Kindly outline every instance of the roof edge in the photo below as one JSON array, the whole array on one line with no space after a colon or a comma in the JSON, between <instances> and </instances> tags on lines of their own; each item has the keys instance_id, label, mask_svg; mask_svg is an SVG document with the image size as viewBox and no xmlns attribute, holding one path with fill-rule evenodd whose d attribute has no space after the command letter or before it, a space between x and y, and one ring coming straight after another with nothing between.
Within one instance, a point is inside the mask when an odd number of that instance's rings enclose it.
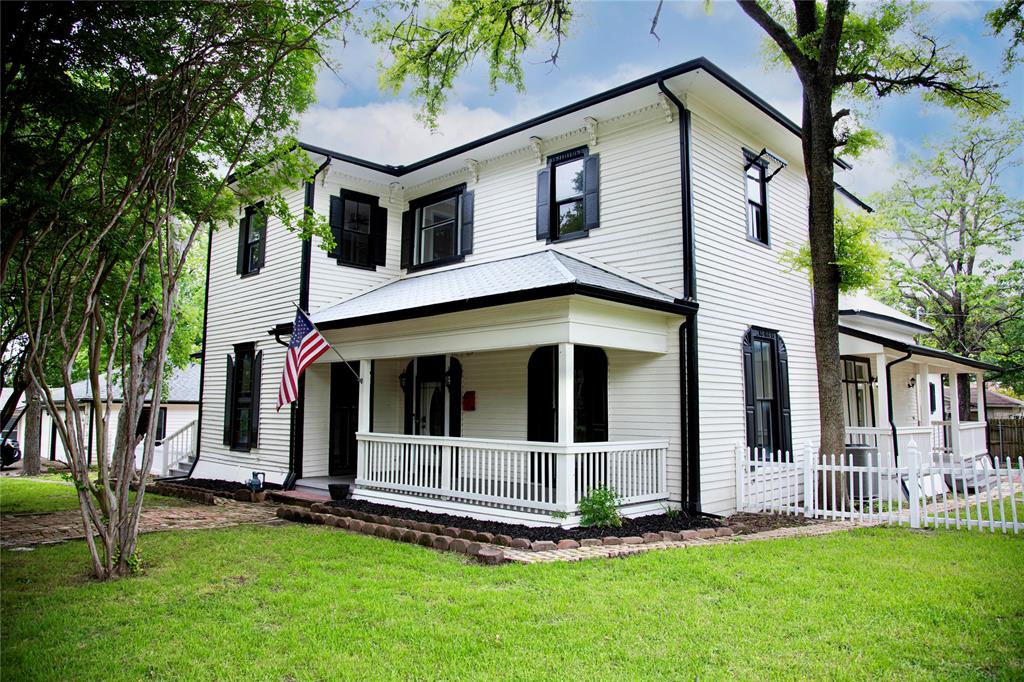
<instances>
[{"instance_id":1,"label":"roof edge","mask_svg":"<svg viewBox=\"0 0 1024 682\"><path fill-rule=\"evenodd\" d=\"M922 333L929 333L935 330L933 328L923 324L912 322L881 313L849 308L851 309L841 309L837 312L840 316L847 315L857 315L869 318L890 322L917 329Z\"/></svg>"},{"instance_id":2,"label":"roof edge","mask_svg":"<svg viewBox=\"0 0 1024 682\"><path fill-rule=\"evenodd\" d=\"M909 344L852 328L839 325L839 333L857 338L878 343L883 346L901 352L947 360L979 369L991 371L1002 371L1003 367L982 361L960 356L941 350L915 344Z\"/></svg>"},{"instance_id":3,"label":"roof edge","mask_svg":"<svg viewBox=\"0 0 1024 682\"><path fill-rule=\"evenodd\" d=\"M312 144L300 142L299 146L308 151L392 176L399 177L536 126L642 88L656 85L660 82L698 70L704 70L716 79L797 137L802 137L801 127L735 78L705 57L699 57L664 69L558 108L488 135L412 163L404 165L382 164L334 151ZM836 165L846 171L853 167L838 156L834 161Z\"/></svg>"}]
</instances>

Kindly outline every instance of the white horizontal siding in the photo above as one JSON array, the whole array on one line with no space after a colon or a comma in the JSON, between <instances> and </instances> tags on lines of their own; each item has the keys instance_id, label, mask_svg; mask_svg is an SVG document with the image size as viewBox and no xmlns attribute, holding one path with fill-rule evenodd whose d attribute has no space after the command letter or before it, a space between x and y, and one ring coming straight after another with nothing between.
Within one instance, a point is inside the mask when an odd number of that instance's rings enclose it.
<instances>
[{"instance_id":1,"label":"white horizontal siding","mask_svg":"<svg viewBox=\"0 0 1024 682\"><path fill-rule=\"evenodd\" d=\"M737 441L745 441L744 382L741 354L741 339L751 325L779 331L788 351L793 446L800 449L806 440L818 438L817 391L809 284L804 274L787 272L779 261L781 252L806 241L806 190L801 168L792 165L779 174L769 184L771 249L746 240L746 206L742 148L760 149L768 144L765 140L748 139L720 117L699 109L692 114L692 156L697 279L699 364L701 497L704 511L726 514L734 509L735 472L734 447Z\"/></svg>"},{"instance_id":2,"label":"white horizontal siding","mask_svg":"<svg viewBox=\"0 0 1024 682\"><path fill-rule=\"evenodd\" d=\"M238 222L221 227L212 234L208 300L200 459L194 475L245 479L255 470L266 472L268 481L281 483L288 471L290 428L290 408L274 409L286 350L266 333L270 327L294 319L294 302L298 301L301 255L301 240L272 218L267 227L264 267L256 274L244 277L236 274ZM232 451L223 441L227 356L233 353L233 345L255 341L257 351L263 351L260 397L259 445L248 452ZM298 188L284 195L292 211L297 216L303 211L304 189Z\"/></svg>"}]
</instances>

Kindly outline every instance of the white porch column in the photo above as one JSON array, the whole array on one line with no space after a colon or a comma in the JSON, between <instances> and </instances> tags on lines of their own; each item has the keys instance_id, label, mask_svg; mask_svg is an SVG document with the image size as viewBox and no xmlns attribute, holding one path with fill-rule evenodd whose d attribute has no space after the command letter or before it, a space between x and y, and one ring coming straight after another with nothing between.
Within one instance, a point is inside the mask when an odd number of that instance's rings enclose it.
<instances>
[{"instance_id":1,"label":"white porch column","mask_svg":"<svg viewBox=\"0 0 1024 682\"><path fill-rule=\"evenodd\" d=\"M962 451L961 444L960 421L959 394L959 376L955 367L949 371L950 395L950 434L951 442L948 444L952 452L952 457L954 462L959 461Z\"/></svg>"},{"instance_id":2,"label":"white porch column","mask_svg":"<svg viewBox=\"0 0 1024 682\"><path fill-rule=\"evenodd\" d=\"M977 390L977 417L976 421L981 422L987 422L986 406L986 398L984 388L984 372L980 371L975 373L975 378Z\"/></svg>"},{"instance_id":3,"label":"white porch column","mask_svg":"<svg viewBox=\"0 0 1024 682\"><path fill-rule=\"evenodd\" d=\"M890 418L888 398L889 389L886 371L886 354L882 352L874 355L874 374L877 379L877 396L876 405L877 419L875 423L876 428L890 430ZM891 435L887 437L879 436L877 445L879 449L880 461L890 461L892 449L890 444L887 448L884 444L891 441ZM883 454L886 460L880 460Z\"/></svg>"},{"instance_id":4,"label":"white porch column","mask_svg":"<svg viewBox=\"0 0 1024 682\"><path fill-rule=\"evenodd\" d=\"M560 446L570 446L574 440L574 398L575 388L574 343L558 343L558 389L557 441ZM575 456L562 451L558 456L556 467L556 501L560 509L567 512L575 511L574 491L575 485Z\"/></svg>"},{"instance_id":5,"label":"white porch column","mask_svg":"<svg viewBox=\"0 0 1024 682\"><path fill-rule=\"evenodd\" d=\"M372 386L372 360L360 360L360 378L358 402L357 432L362 433L369 432L371 427L370 421ZM356 479L360 479L365 471L365 443L357 439L357 458Z\"/></svg>"}]
</instances>

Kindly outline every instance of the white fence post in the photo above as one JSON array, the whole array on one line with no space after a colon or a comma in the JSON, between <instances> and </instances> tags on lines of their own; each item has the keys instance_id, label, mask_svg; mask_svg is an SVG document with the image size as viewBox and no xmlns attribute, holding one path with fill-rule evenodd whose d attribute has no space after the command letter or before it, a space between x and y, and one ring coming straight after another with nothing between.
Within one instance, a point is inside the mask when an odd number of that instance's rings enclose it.
<instances>
[{"instance_id":1,"label":"white fence post","mask_svg":"<svg viewBox=\"0 0 1024 682\"><path fill-rule=\"evenodd\" d=\"M575 479L576 457L574 453L563 451L556 455L556 500L559 510L569 513L575 511L575 493L576 483Z\"/></svg>"},{"instance_id":2,"label":"white fence post","mask_svg":"<svg viewBox=\"0 0 1024 682\"><path fill-rule=\"evenodd\" d=\"M805 448L805 455L803 465L804 481L803 485L804 507L804 515L808 518L813 518L815 511L814 495L813 452L813 446L810 440L807 440Z\"/></svg>"},{"instance_id":3,"label":"white fence post","mask_svg":"<svg viewBox=\"0 0 1024 682\"><path fill-rule=\"evenodd\" d=\"M909 504L910 508L910 528L921 528L921 523L920 517L922 496L921 491L920 460L916 440L911 438L908 444L907 455Z\"/></svg>"},{"instance_id":4,"label":"white fence post","mask_svg":"<svg viewBox=\"0 0 1024 682\"><path fill-rule=\"evenodd\" d=\"M450 496L452 489L452 472L453 454L454 448L450 445L443 445L441 448L441 478L440 487L442 495Z\"/></svg>"},{"instance_id":5,"label":"white fence post","mask_svg":"<svg viewBox=\"0 0 1024 682\"><path fill-rule=\"evenodd\" d=\"M744 459L744 449L741 441L737 441L734 449L736 460L736 507L737 511L745 511L744 486L748 468Z\"/></svg>"}]
</instances>

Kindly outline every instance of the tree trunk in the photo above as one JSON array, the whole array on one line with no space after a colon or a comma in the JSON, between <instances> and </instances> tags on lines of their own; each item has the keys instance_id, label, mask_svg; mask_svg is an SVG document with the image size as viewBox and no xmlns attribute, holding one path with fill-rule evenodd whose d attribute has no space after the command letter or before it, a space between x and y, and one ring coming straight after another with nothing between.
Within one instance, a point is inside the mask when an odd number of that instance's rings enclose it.
<instances>
[{"instance_id":1,"label":"tree trunk","mask_svg":"<svg viewBox=\"0 0 1024 682\"><path fill-rule=\"evenodd\" d=\"M38 476L41 472L41 427L42 403L38 388L33 382L29 382L25 390L26 404L24 417L25 421L24 438L22 445L22 476Z\"/></svg>"}]
</instances>

